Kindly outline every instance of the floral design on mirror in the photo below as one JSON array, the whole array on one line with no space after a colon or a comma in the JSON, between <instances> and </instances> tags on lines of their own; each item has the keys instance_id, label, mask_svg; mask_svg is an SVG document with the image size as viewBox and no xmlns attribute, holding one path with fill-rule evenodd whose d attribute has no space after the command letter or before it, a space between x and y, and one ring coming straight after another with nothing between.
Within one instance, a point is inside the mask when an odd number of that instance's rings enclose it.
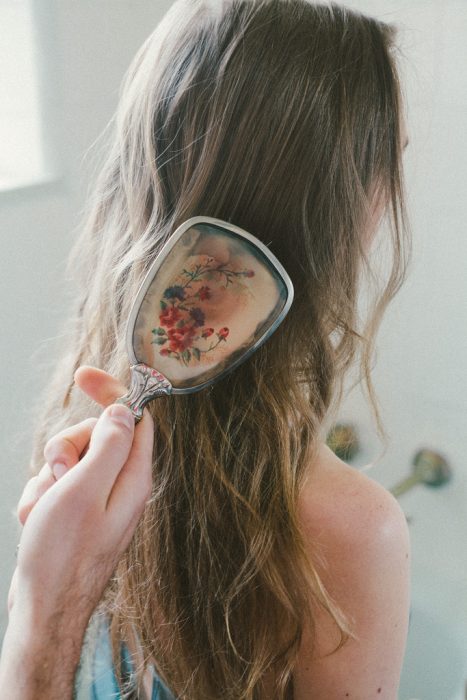
<instances>
[{"instance_id":1,"label":"floral design on mirror","mask_svg":"<svg viewBox=\"0 0 467 700\"><path fill-rule=\"evenodd\" d=\"M214 257L206 256L205 262L194 264L191 269L184 268L178 278L183 281L166 288L160 300L159 326L152 329L153 339L151 343L160 346L159 355L172 358L187 366L192 361L199 361L202 355L212 352L220 343L226 343L229 335L229 327L223 326L217 330L206 324L206 303L211 301L219 289L233 284L237 278L245 277L250 278L256 274L252 269L237 271L218 263Z\"/></svg>"}]
</instances>

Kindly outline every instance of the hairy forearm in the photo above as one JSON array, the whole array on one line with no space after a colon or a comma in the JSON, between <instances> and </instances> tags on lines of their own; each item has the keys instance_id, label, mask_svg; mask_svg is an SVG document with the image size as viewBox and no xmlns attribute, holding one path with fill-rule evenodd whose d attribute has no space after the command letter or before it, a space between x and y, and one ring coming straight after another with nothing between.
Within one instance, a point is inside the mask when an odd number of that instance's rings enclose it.
<instances>
[{"instance_id":1,"label":"hairy forearm","mask_svg":"<svg viewBox=\"0 0 467 700\"><path fill-rule=\"evenodd\" d=\"M71 700L73 696L74 678L79 661L84 632L82 625L71 624L65 625L63 619L57 617L37 625L19 615L10 615L10 619L3 643L0 664L0 685L2 696L11 700Z\"/></svg>"}]
</instances>

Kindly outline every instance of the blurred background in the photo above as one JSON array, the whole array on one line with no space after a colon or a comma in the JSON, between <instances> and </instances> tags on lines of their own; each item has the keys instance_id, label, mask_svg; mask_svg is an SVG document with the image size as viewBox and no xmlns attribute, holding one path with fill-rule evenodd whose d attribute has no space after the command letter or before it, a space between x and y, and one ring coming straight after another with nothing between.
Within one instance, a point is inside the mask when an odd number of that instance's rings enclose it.
<instances>
[{"instance_id":1,"label":"blurred background","mask_svg":"<svg viewBox=\"0 0 467 700\"><path fill-rule=\"evenodd\" d=\"M391 443L387 453L372 466L382 450L366 400L358 386L347 395L338 421L354 436L355 446L347 461L390 489L412 472L418 451L449 469L451 478L437 487L419 484L398 497L409 522L412 545L412 605L408 644L401 687L401 700L463 700L467 675L467 464L467 239L466 230L467 208L467 3L463 0L343 0L343 4L398 25L410 144L405 157L409 204L414 240L414 256L409 278L388 310L380 332L373 378ZM60 353L60 327L74 293L64 275L64 261L73 242L91 172L91 148L115 110L121 79L132 57L173 2L165 0L0 0L0 275L2 332L0 339L1 488L0 493L0 633L2 637L7 619L6 599L20 533L14 510L28 475L31 441L30 401L44 386L48 378L40 373L41 363Z\"/></svg>"}]
</instances>

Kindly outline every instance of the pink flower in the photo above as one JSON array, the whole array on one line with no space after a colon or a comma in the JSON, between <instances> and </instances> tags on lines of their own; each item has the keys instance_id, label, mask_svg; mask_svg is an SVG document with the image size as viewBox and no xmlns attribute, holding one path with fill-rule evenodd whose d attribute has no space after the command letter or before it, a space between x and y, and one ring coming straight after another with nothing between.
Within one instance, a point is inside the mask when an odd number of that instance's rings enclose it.
<instances>
[{"instance_id":1,"label":"pink flower","mask_svg":"<svg viewBox=\"0 0 467 700\"><path fill-rule=\"evenodd\" d=\"M193 326L184 325L178 328L171 328L168 332L168 337L170 342L169 347L171 351L180 352L191 346L195 334L195 330Z\"/></svg>"},{"instance_id":2,"label":"pink flower","mask_svg":"<svg viewBox=\"0 0 467 700\"><path fill-rule=\"evenodd\" d=\"M226 339L229 334L229 328L227 327L222 327L218 332L217 334L220 340L226 340Z\"/></svg>"},{"instance_id":3,"label":"pink flower","mask_svg":"<svg viewBox=\"0 0 467 700\"><path fill-rule=\"evenodd\" d=\"M201 335L203 338L207 338L213 334L214 333L214 329L212 328L205 328L202 333Z\"/></svg>"},{"instance_id":4,"label":"pink flower","mask_svg":"<svg viewBox=\"0 0 467 700\"><path fill-rule=\"evenodd\" d=\"M176 322L182 318L182 316L178 308L174 306L170 306L164 310L159 316L160 324L164 326L169 327L173 326Z\"/></svg>"},{"instance_id":5,"label":"pink flower","mask_svg":"<svg viewBox=\"0 0 467 700\"><path fill-rule=\"evenodd\" d=\"M209 299L211 296L211 290L209 286L201 286L198 291L199 299L202 300Z\"/></svg>"},{"instance_id":6,"label":"pink flower","mask_svg":"<svg viewBox=\"0 0 467 700\"><path fill-rule=\"evenodd\" d=\"M250 269L251 270L246 271L245 276L250 278L254 276L255 274L254 270Z\"/></svg>"}]
</instances>

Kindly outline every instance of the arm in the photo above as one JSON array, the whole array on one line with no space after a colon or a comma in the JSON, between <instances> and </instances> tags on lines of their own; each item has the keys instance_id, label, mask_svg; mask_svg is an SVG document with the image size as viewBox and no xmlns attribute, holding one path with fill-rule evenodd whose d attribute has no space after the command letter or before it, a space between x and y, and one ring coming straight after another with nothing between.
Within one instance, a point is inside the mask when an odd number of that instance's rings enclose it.
<instances>
[{"instance_id":1,"label":"arm","mask_svg":"<svg viewBox=\"0 0 467 700\"><path fill-rule=\"evenodd\" d=\"M34 617L12 610L3 643L0 666L0 686L5 697L9 700L50 700L72 698L74 679L79 660L85 630L75 621L67 625L58 618L41 623L33 622Z\"/></svg>"},{"instance_id":2,"label":"arm","mask_svg":"<svg viewBox=\"0 0 467 700\"><path fill-rule=\"evenodd\" d=\"M44 456L47 460L40 472L27 483L18 507L18 516L23 527L18 557L8 599L9 621L3 644L0 662L0 687L7 700L72 700L74 679L88 622L120 557L128 546L152 488L152 453L154 428L151 416L146 409L137 427L129 409L121 405L108 406L112 399L125 393L125 388L104 371L80 368L74 378L92 398L107 406L98 420L91 418L68 428L52 438L45 447Z\"/></svg>"},{"instance_id":3,"label":"arm","mask_svg":"<svg viewBox=\"0 0 467 700\"><path fill-rule=\"evenodd\" d=\"M410 540L405 516L395 498L380 485L359 472L348 468L333 486L332 499L312 496L308 507L309 516L306 522L306 535L311 546L317 540L323 543L329 567L319 572L326 587L333 598L354 621L357 640L350 639L339 651L325 658L338 644L339 638L335 624L323 612L317 616L317 645L313 653L309 631L305 632L294 676L294 700L323 700L333 698L357 698L361 700L397 700L398 690L407 637L410 606Z\"/></svg>"}]
</instances>

